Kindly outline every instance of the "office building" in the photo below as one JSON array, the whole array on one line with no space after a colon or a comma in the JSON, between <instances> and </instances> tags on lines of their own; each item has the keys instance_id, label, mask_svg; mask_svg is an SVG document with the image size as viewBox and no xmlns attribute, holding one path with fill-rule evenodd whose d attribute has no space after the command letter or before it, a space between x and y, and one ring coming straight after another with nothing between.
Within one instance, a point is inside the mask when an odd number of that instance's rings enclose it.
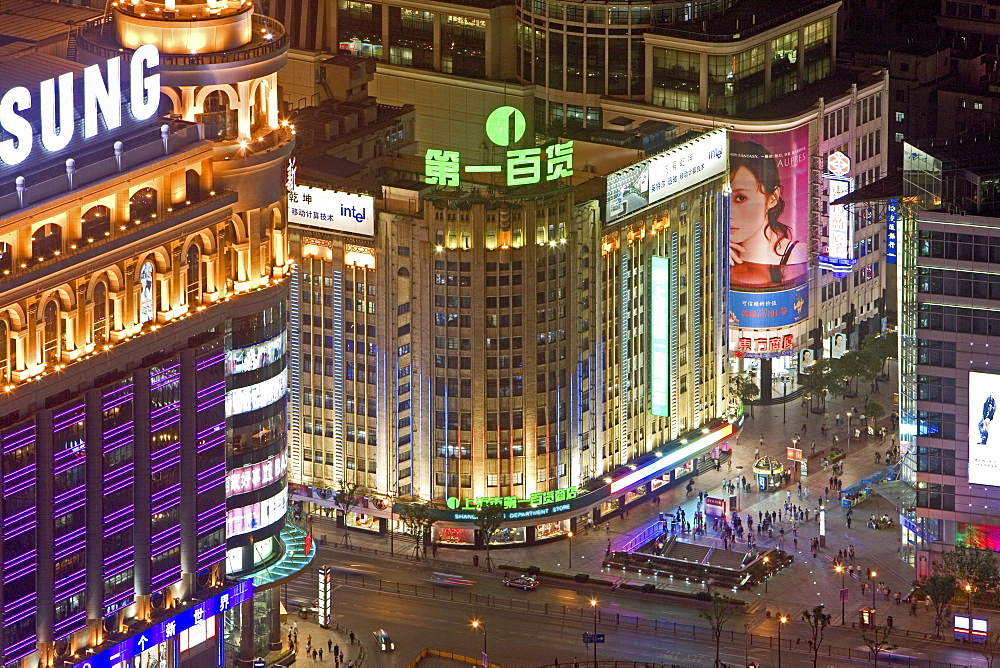
<instances>
[{"instance_id":1,"label":"office building","mask_svg":"<svg viewBox=\"0 0 1000 668\"><path fill-rule=\"evenodd\" d=\"M19 140L6 142L0 160L0 196L3 222L2 333L4 497L3 554L3 660L10 665L69 663L218 665L221 655L246 663L280 643L275 587L306 564L305 532L285 523L286 298L288 265L283 179L294 136L279 123L273 82L286 46L280 26L238 3L218 3L209 11L173 3L118 6L82 22L79 8L24 1L5 29L24 57L4 70L4 96L31 96L18 102L21 121L4 127ZM40 22L39 10L49 19L66 10L63 33L38 41L16 39ZM269 612L254 615L254 601Z\"/></svg>"}]
</instances>

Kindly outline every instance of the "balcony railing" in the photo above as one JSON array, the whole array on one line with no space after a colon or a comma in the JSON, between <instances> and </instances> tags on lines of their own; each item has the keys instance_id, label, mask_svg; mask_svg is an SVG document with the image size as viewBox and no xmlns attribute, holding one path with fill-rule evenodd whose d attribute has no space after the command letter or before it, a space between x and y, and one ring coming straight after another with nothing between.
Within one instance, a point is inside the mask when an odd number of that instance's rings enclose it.
<instances>
[{"instance_id":1,"label":"balcony railing","mask_svg":"<svg viewBox=\"0 0 1000 668\"><path fill-rule=\"evenodd\" d=\"M167 67L187 67L242 62L258 59L286 49L289 43L289 36L281 23L265 16L256 14L252 17L253 35L251 41L240 47L222 52L195 54L171 54L159 53L160 65ZM77 33L78 48L102 59L121 57L123 61L129 62L133 51L118 45L114 27L114 13L91 21ZM184 30L183 24L178 23L178 30Z\"/></svg>"}]
</instances>

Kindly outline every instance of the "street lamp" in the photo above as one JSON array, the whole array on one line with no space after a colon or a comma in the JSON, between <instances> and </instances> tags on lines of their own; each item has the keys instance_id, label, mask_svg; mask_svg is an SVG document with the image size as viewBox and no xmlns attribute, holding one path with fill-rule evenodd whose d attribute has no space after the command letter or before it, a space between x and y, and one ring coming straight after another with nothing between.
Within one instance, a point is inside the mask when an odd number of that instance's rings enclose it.
<instances>
[{"instance_id":1,"label":"street lamp","mask_svg":"<svg viewBox=\"0 0 1000 668\"><path fill-rule=\"evenodd\" d=\"M850 442L852 430L851 427L853 413L851 411L847 411L846 413L848 420L847 446L848 452L850 452Z\"/></svg>"},{"instance_id":2,"label":"street lamp","mask_svg":"<svg viewBox=\"0 0 1000 668\"><path fill-rule=\"evenodd\" d=\"M744 468L742 465L736 466L737 476L737 506L736 510L740 512L741 500L741 495L743 486L741 473Z\"/></svg>"},{"instance_id":3,"label":"street lamp","mask_svg":"<svg viewBox=\"0 0 1000 668\"><path fill-rule=\"evenodd\" d=\"M787 616L783 615L779 617L778 636L778 668L781 668L781 628L788 620Z\"/></svg>"},{"instance_id":4,"label":"street lamp","mask_svg":"<svg viewBox=\"0 0 1000 668\"><path fill-rule=\"evenodd\" d=\"M482 656L484 668L488 668L487 639L487 631L485 625L478 620L474 620L470 623L474 629L482 628L483 632L483 649Z\"/></svg>"},{"instance_id":5,"label":"street lamp","mask_svg":"<svg viewBox=\"0 0 1000 668\"><path fill-rule=\"evenodd\" d=\"M839 564L835 566L835 571L842 575L842 589L840 599L841 597L842 609L842 625L846 625L845 602L843 594L843 590L846 589L846 572L843 565Z\"/></svg>"},{"instance_id":6,"label":"street lamp","mask_svg":"<svg viewBox=\"0 0 1000 668\"><path fill-rule=\"evenodd\" d=\"M875 579L877 576L877 572L873 570L869 571L869 576L872 582L872 609L874 614L875 607L876 585ZM874 621L873 624L874 627Z\"/></svg>"},{"instance_id":7,"label":"street lamp","mask_svg":"<svg viewBox=\"0 0 1000 668\"><path fill-rule=\"evenodd\" d=\"M568 565L572 568L572 546L573 532L569 530L568 534L569 558Z\"/></svg>"},{"instance_id":8,"label":"street lamp","mask_svg":"<svg viewBox=\"0 0 1000 668\"><path fill-rule=\"evenodd\" d=\"M783 395L782 399L783 403L783 423L786 423L786 418L787 396L787 388L788 378L784 377L782 380L783 386Z\"/></svg>"},{"instance_id":9,"label":"street lamp","mask_svg":"<svg viewBox=\"0 0 1000 668\"><path fill-rule=\"evenodd\" d=\"M764 579L765 583L765 595L767 594L768 582L768 565L770 560L769 556L764 556L762 560L765 564L765 575Z\"/></svg>"},{"instance_id":10,"label":"street lamp","mask_svg":"<svg viewBox=\"0 0 1000 668\"><path fill-rule=\"evenodd\" d=\"M594 667L597 668L597 645L596 640L597 630L598 610L597 606L598 602L595 598L589 601L594 613L594 622L593 633L595 642L593 643Z\"/></svg>"},{"instance_id":11,"label":"street lamp","mask_svg":"<svg viewBox=\"0 0 1000 668\"><path fill-rule=\"evenodd\" d=\"M967 584L965 586L965 590L967 594L968 615L971 620L971 607L972 593L973 589L971 585Z\"/></svg>"}]
</instances>

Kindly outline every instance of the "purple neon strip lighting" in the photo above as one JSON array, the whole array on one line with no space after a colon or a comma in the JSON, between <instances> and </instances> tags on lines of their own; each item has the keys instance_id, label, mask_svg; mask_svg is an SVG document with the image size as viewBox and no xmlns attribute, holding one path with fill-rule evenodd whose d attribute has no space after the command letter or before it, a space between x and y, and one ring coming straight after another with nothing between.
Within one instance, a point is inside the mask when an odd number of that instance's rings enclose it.
<instances>
[{"instance_id":1,"label":"purple neon strip lighting","mask_svg":"<svg viewBox=\"0 0 1000 668\"><path fill-rule=\"evenodd\" d=\"M130 504L120 509L112 512L104 516L105 525L111 523L123 518L130 518L131 514L134 509L134 504Z\"/></svg>"},{"instance_id":2,"label":"purple neon strip lighting","mask_svg":"<svg viewBox=\"0 0 1000 668\"><path fill-rule=\"evenodd\" d=\"M206 510L202 512L197 515L197 519L200 520L209 515L210 514L218 513L225 514L225 503L221 503Z\"/></svg>"},{"instance_id":3,"label":"purple neon strip lighting","mask_svg":"<svg viewBox=\"0 0 1000 668\"><path fill-rule=\"evenodd\" d=\"M134 552L129 553L114 555L114 557L106 558L102 562L105 575L105 579L109 578L114 575L134 567Z\"/></svg>"},{"instance_id":4,"label":"purple neon strip lighting","mask_svg":"<svg viewBox=\"0 0 1000 668\"><path fill-rule=\"evenodd\" d=\"M224 353L220 353L217 355L212 355L211 357L203 358L197 362L197 369L201 371L210 366L221 363L224 358Z\"/></svg>"},{"instance_id":5,"label":"purple neon strip lighting","mask_svg":"<svg viewBox=\"0 0 1000 668\"><path fill-rule=\"evenodd\" d=\"M104 492L107 495L121 490L130 487L134 484L134 477L130 476L119 481L111 483L106 482Z\"/></svg>"},{"instance_id":6,"label":"purple neon strip lighting","mask_svg":"<svg viewBox=\"0 0 1000 668\"><path fill-rule=\"evenodd\" d=\"M56 546L64 545L67 542L85 538L86 531L86 527L79 527L67 533L57 536L54 541Z\"/></svg>"},{"instance_id":7,"label":"purple neon strip lighting","mask_svg":"<svg viewBox=\"0 0 1000 668\"><path fill-rule=\"evenodd\" d=\"M201 440L217 438L221 437L216 433L225 428L224 422L217 422L204 429L200 430L196 433L196 437ZM224 437L224 434L220 435Z\"/></svg>"},{"instance_id":8,"label":"purple neon strip lighting","mask_svg":"<svg viewBox=\"0 0 1000 668\"><path fill-rule=\"evenodd\" d=\"M33 463L16 471L11 472L3 476L5 486L10 486L18 483L21 478L26 478L25 482L34 483L36 469L36 465Z\"/></svg>"},{"instance_id":9,"label":"purple neon strip lighting","mask_svg":"<svg viewBox=\"0 0 1000 668\"><path fill-rule=\"evenodd\" d=\"M175 457L174 457L167 461L163 462L156 466L151 466L151 473L155 474L161 472L170 467L179 465L181 458L179 454Z\"/></svg>"},{"instance_id":10,"label":"purple neon strip lighting","mask_svg":"<svg viewBox=\"0 0 1000 668\"><path fill-rule=\"evenodd\" d=\"M134 595L134 587L129 587L129 588L121 592L111 595L103 600L104 605L107 606L125 599L130 598Z\"/></svg>"},{"instance_id":11,"label":"purple neon strip lighting","mask_svg":"<svg viewBox=\"0 0 1000 668\"><path fill-rule=\"evenodd\" d=\"M5 539L13 538L29 532L35 531L37 528L37 524L33 519L30 523L5 531Z\"/></svg>"},{"instance_id":12,"label":"purple neon strip lighting","mask_svg":"<svg viewBox=\"0 0 1000 668\"><path fill-rule=\"evenodd\" d=\"M72 632L84 627L86 624L86 610L78 612L54 625L54 630L56 634L60 634L65 631Z\"/></svg>"},{"instance_id":13,"label":"purple neon strip lighting","mask_svg":"<svg viewBox=\"0 0 1000 668\"><path fill-rule=\"evenodd\" d=\"M127 462L104 472L103 479L106 482L112 482L121 477L133 477L135 467L133 462Z\"/></svg>"},{"instance_id":14,"label":"purple neon strip lighting","mask_svg":"<svg viewBox=\"0 0 1000 668\"><path fill-rule=\"evenodd\" d=\"M224 558L225 548L224 544L218 548L215 548L198 556L196 563L201 567L207 566L222 560Z\"/></svg>"},{"instance_id":15,"label":"purple neon strip lighting","mask_svg":"<svg viewBox=\"0 0 1000 668\"><path fill-rule=\"evenodd\" d=\"M178 565L165 572L155 576L151 580L153 585L159 585L167 581L178 578L180 574L180 566Z\"/></svg>"},{"instance_id":16,"label":"purple neon strip lighting","mask_svg":"<svg viewBox=\"0 0 1000 668\"><path fill-rule=\"evenodd\" d=\"M108 430L103 433L102 436L105 443L120 442L125 442L126 439L131 438L134 428L134 421L130 421L127 423Z\"/></svg>"},{"instance_id":17,"label":"purple neon strip lighting","mask_svg":"<svg viewBox=\"0 0 1000 668\"><path fill-rule=\"evenodd\" d=\"M123 531L132 529L134 525L134 520L131 516L127 518L124 518L112 524L105 523L102 529L102 533L105 538L110 538Z\"/></svg>"},{"instance_id":18,"label":"purple neon strip lighting","mask_svg":"<svg viewBox=\"0 0 1000 668\"><path fill-rule=\"evenodd\" d=\"M37 569L37 564L32 561L32 562L18 569L9 569L5 567L4 577L6 582L10 582L30 573L34 573ZM5 606L10 605L5 603Z\"/></svg>"},{"instance_id":19,"label":"purple neon strip lighting","mask_svg":"<svg viewBox=\"0 0 1000 668\"><path fill-rule=\"evenodd\" d=\"M30 424L19 430L8 435L6 442L7 447L5 447L4 452L9 452L17 449L27 444L33 443L35 439L35 424Z\"/></svg>"},{"instance_id":20,"label":"purple neon strip lighting","mask_svg":"<svg viewBox=\"0 0 1000 668\"><path fill-rule=\"evenodd\" d=\"M169 496L179 494L181 486L179 482L164 489L154 493L151 496L151 502L157 502Z\"/></svg>"},{"instance_id":21,"label":"purple neon strip lighting","mask_svg":"<svg viewBox=\"0 0 1000 668\"><path fill-rule=\"evenodd\" d=\"M54 588L54 593L57 600L68 598L78 593L85 591L86 587L86 574L84 570L80 572L56 582Z\"/></svg>"},{"instance_id":22,"label":"purple neon strip lighting","mask_svg":"<svg viewBox=\"0 0 1000 668\"><path fill-rule=\"evenodd\" d=\"M203 480L206 478L215 478L225 470L225 462L220 462L220 463L201 472L197 476L197 480Z\"/></svg>"},{"instance_id":23,"label":"purple neon strip lighting","mask_svg":"<svg viewBox=\"0 0 1000 668\"><path fill-rule=\"evenodd\" d=\"M180 453L180 443L176 441L164 445L152 452L150 458L154 462L169 456Z\"/></svg>"},{"instance_id":24,"label":"purple neon strip lighting","mask_svg":"<svg viewBox=\"0 0 1000 668\"><path fill-rule=\"evenodd\" d=\"M33 605L31 607L24 609L15 611L11 610L9 606L5 606L5 627L27 618L34 616L38 609Z\"/></svg>"},{"instance_id":25,"label":"purple neon strip lighting","mask_svg":"<svg viewBox=\"0 0 1000 668\"><path fill-rule=\"evenodd\" d=\"M151 536L151 543L156 544L179 537L181 530L180 525L174 525Z\"/></svg>"},{"instance_id":26,"label":"purple neon strip lighting","mask_svg":"<svg viewBox=\"0 0 1000 668\"><path fill-rule=\"evenodd\" d=\"M4 578L8 581L14 579L14 575L11 569L27 562L29 564L28 569L30 570L35 568L35 561L38 551L33 549L26 553L11 557L4 561Z\"/></svg>"},{"instance_id":27,"label":"purple neon strip lighting","mask_svg":"<svg viewBox=\"0 0 1000 668\"><path fill-rule=\"evenodd\" d=\"M82 485L80 486L74 487L62 493L55 495L54 500L57 507L74 497L81 495L86 496L86 487Z\"/></svg>"},{"instance_id":28,"label":"purple neon strip lighting","mask_svg":"<svg viewBox=\"0 0 1000 668\"><path fill-rule=\"evenodd\" d=\"M25 639L15 644L6 647L4 653L4 660L9 663L24 657L35 651L35 645L37 638L37 634L32 634Z\"/></svg>"},{"instance_id":29,"label":"purple neon strip lighting","mask_svg":"<svg viewBox=\"0 0 1000 668\"><path fill-rule=\"evenodd\" d=\"M225 382L224 380L213 384L200 389L196 392L196 396L200 398L205 396L210 393L217 392L224 389Z\"/></svg>"},{"instance_id":30,"label":"purple neon strip lighting","mask_svg":"<svg viewBox=\"0 0 1000 668\"><path fill-rule=\"evenodd\" d=\"M20 523L20 521L33 516L36 512L36 508L32 507L9 516L5 517L3 523L5 527L15 524Z\"/></svg>"},{"instance_id":31,"label":"purple neon strip lighting","mask_svg":"<svg viewBox=\"0 0 1000 668\"><path fill-rule=\"evenodd\" d=\"M167 553L172 549L180 547L181 541L179 537L170 543L159 545L155 545L151 547L151 554L153 557L157 557Z\"/></svg>"},{"instance_id":32,"label":"purple neon strip lighting","mask_svg":"<svg viewBox=\"0 0 1000 668\"><path fill-rule=\"evenodd\" d=\"M11 610L23 608L27 606L35 609L36 593L31 593L13 601L5 601L4 606L4 611L5 613ZM10 621L9 616L5 615L5 622ZM7 578L6 581L11 582L13 578Z\"/></svg>"}]
</instances>

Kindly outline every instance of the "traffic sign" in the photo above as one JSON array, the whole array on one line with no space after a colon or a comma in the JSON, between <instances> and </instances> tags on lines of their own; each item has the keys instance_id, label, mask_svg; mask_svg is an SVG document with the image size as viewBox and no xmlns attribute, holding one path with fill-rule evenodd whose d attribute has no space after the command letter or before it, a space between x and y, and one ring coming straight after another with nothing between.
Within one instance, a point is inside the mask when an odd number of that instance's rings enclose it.
<instances>
[{"instance_id":1,"label":"traffic sign","mask_svg":"<svg viewBox=\"0 0 1000 668\"><path fill-rule=\"evenodd\" d=\"M254 659L253 664L253 668L265 668L266 664L265 660L259 657Z\"/></svg>"},{"instance_id":2,"label":"traffic sign","mask_svg":"<svg viewBox=\"0 0 1000 668\"><path fill-rule=\"evenodd\" d=\"M598 643L605 643L605 634L601 634L583 633L583 641L585 644Z\"/></svg>"}]
</instances>

